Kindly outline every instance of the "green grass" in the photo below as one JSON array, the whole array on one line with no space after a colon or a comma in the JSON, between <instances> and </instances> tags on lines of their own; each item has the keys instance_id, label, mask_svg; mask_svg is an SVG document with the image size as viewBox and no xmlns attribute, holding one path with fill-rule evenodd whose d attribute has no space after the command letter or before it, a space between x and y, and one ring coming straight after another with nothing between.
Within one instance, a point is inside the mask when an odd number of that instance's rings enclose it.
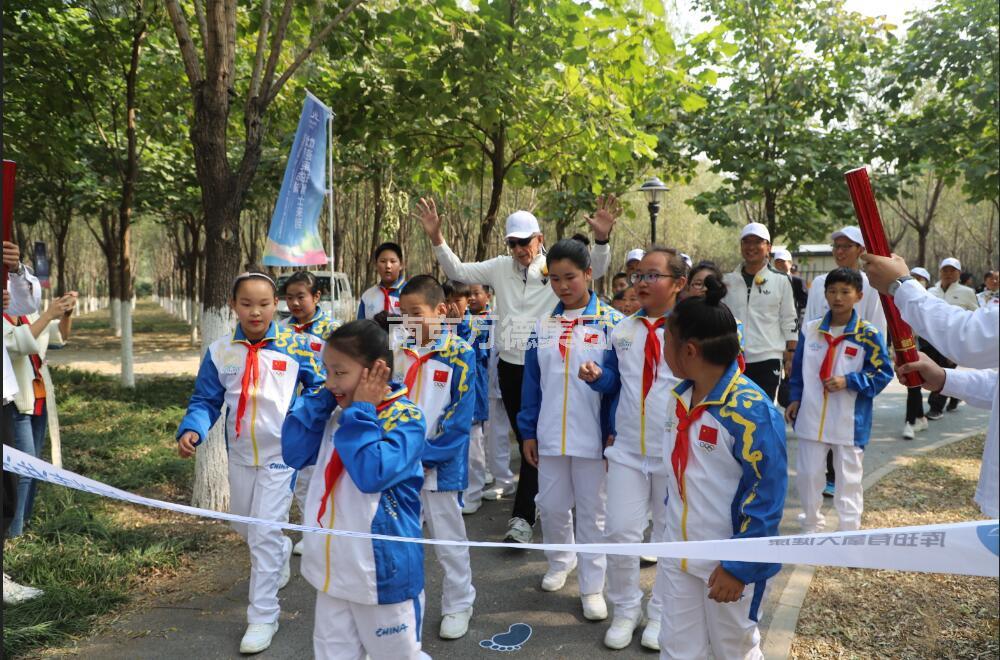
<instances>
[{"instance_id":1,"label":"green grass","mask_svg":"<svg viewBox=\"0 0 1000 660\"><path fill-rule=\"evenodd\" d=\"M183 556L204 547L213 531L180 527L157 512L141 516L129 515L130 506L54 485L41 484L32 520L25 534L6 543L3 569L17 581L44 589L44 596L19 606L4 608L4 656L13 658L87 634L100 616L110 613L128 603L140 583L152 575L178 567ZM192 378L158 378L141 381L134 390L122 389L113 378L70 370L53 370L59 403L65 468L127 490L184 501L188 500L194 463L178 458L172 438L194 384Z\"/></svg>"}]
</instances>

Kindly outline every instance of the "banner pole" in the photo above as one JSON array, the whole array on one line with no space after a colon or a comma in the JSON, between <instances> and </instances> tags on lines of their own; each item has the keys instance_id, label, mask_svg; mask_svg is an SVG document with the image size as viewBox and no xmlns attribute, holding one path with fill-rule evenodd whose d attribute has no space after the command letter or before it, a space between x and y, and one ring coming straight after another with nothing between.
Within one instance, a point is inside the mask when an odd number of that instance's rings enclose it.
<instances>
[{"instance_id":1,"label":"banner pole","mask_svg":"<svg viewBox=\"0 0 1000 660\"><path fill-rule=\"evenodd\" d=\"M333 272L335 272L334 243L334 196L332 142L333 124L333 113L331 109L328 120L327 133L327 162L328 176L329 236L328 240L329 244L329 259L331 275L331 289L333 286ZM333 291L331 291L331 312L332 314L333 296Z\"/></svg>"}]
</instances>

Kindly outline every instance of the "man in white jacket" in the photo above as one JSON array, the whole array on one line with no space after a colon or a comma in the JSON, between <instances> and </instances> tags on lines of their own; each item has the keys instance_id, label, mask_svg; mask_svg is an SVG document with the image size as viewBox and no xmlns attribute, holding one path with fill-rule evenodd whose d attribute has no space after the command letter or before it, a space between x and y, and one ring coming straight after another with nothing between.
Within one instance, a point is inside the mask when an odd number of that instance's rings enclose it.
<instances>
[{"instance_id":1,"label":"man in white jacket","mask_svg":"<svg viewBox=\"0 0 1000 660\"><path fill-rule=\"evenodd\" d=\"M748 223L741 232L741 251L743 263L740 269L723 276L728 291L723 301L743 324L744 332L746 369L745 374L773 399L779 386L783 367L786 374L790 372L792 358L797 342L797 319L791 282L788 275L771 267L768 262L771 246L771 238L767 227L760 223Z\"/></svg>"},{"instance_id":2,"label":"man in white jacket","mask_svg":"<svg viewBox=\"0 0 1000 660\"><path fill-rule=\"evenodd\" d=\"M984 514L992 519L1000 516L1000 392L996 368L1000 368L1000 303L996 302L974 311L960 310L929 293L912 278L904 260L897 255L887 258L867 254L862 256L872 285L893 298L903 320L910 325L916 334L934 344L944 356L961 366L975 369L963 371L945 368L943 377L924 360L913 365L900 365L901 374L916 370L928 381L928 387L941 387L944 395L962 398L977 407L990 407L992 411L988 427L981 471L975 499Z\"/></svg>"}]
</instances>

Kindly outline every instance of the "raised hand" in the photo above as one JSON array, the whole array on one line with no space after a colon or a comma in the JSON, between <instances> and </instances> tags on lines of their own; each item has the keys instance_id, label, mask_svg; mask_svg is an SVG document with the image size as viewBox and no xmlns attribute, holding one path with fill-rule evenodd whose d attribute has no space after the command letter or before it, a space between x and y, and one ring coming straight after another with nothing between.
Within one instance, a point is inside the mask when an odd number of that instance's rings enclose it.
<instances>
[{"instance_id":1,"label":"raised hand","mask_svg":"<svg viewBox=\"0 0 1000 660\"><path fill-rule=\"evenodd\" d=\"M385 361L377 359L370 369L365 369L362 373L361 379L355 391L353 398L354 403L366 402L375 405L380 404L385 396L390 374L390 370Z\"/></svg>"},{"instance_id":2,"label":"raised hand","mask_svg":"<svg viewBox=\"0 0 1000 660\"><path fill-rule=\"evenodd\" d=\"M421 223L422 227L434 246L440 245L443 241L443 237L441 231L442 221L437 211L435 201L431 198L421 198L417 206L417 212L413 214Z\"/></svg>"},{"instance_id":3,"label":"raised hand","mask_svg":"<svg viewBox=\"0 0 1000 660\"><path fill-rule=\"evenodd\" d=\"M586 219L594 234L595 240L602 241L607 241L614 226L618 218L622 212L622 205L615 195L609 193L598 198L597 203L597 208L593 215L586 218Z\"/></svg>"}]
</instances>

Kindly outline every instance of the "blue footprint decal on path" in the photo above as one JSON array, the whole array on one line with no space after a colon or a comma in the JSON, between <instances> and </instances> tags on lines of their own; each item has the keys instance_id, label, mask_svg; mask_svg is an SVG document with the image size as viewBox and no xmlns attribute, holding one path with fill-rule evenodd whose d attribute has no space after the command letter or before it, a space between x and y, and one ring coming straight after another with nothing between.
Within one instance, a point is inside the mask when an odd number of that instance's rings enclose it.
<instances>
[{"instance_id":1,"label":"blue footprint decal on path","mask_svg":"<svg viewBox=\"0 0 1000 660\"><path fill-rule=\"evenodd\" d=\"M510 626L507 632L495 634L491 639L481 641L480 646L487 649L504 652L510 652L520 650L522 646L530 637L532 633L532 627L523 623L515 623Z\"/></svg>"}]
</instances>

